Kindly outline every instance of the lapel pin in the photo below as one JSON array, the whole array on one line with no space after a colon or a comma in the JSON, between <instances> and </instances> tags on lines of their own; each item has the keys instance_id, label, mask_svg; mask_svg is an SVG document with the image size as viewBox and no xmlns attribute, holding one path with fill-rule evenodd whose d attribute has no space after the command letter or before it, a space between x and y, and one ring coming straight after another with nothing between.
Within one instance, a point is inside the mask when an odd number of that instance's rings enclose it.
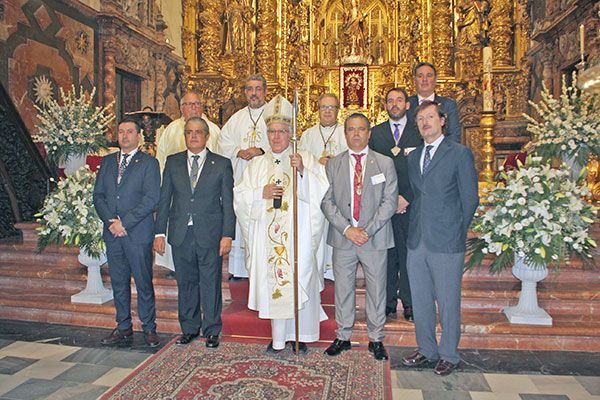
<instances>
[{"instance_id":1,"label":"lapel pin","mask_svg":"<svg viewBox=\"0 0 600 400\"><path fill-rule=\"evenodd\" d=\"M210 161L212 162L210 163L214 165L214 161Z\"/></svg>"},{"instance_id":2,"label":"lapel pin","mask_svg":"<svg viewBox=\"0 0 600 400\"><path fill-rule=\"evenodd\" d=\"M135 162L136 163L140 160L136 159Z\"/></svg>"}]
</instances>

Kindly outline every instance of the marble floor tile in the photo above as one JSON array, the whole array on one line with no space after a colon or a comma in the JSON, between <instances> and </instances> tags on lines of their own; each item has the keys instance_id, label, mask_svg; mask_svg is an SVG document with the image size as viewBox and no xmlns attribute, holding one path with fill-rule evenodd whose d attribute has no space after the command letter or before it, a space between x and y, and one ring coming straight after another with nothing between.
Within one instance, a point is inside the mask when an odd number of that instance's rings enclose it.
<instances>
[{"instance_id":1,"label":"marble floor tile","mask_svg":"<svg viewBox=\"0 0 600 400\"><path fill-rule=\"evenodd\" d=\"M76 364L44 359L36 362L28 367L23 369L17 373L15 375L41 379L53 379L60 374L74 366Z\"/></svg>"},{"instance_id":2,"label":"marble floor tile","mask_svg":"<svg viewBox=\"0 0 600 400\"><path fill-rule=\"evenodd\" d=\"M74 352L60 361L70 362L92 364L98 364L105 359L112 353L116 350L111 349L93 348L82 348Z\"/></svg>"},{"instance_id":3,"label":"marble floor tile","mask_svg":"<svg viewBox=\"0 0 600 400\"><path fill-rule=\"evenodd\" d=\"M422 390L410 389L404 389L392 388L392 400L423 400Z\"/></svg>"},{"instance_id":4,"label":"marble floor tile","mask_svg":"<svg viewBox=\"0 0 600 400\"><path fill-rule=\"evenodd\" d=\"M591 395L600 396L600 377L590 376L579 376L575 378ZM596 366L599 368L600 370L600 366Z\"/></svg>"},{"instance_id":5,"label":"marble floor tile","mask_svg":"<svg viewBox=\"0 0 600 400\"><path fill-rule=\"evenodd\" d=\"M423 399L426 400L472 400L471 396L470 396L469 392L463 391L435 391L423 390Z\"/></svg>"},{"instance_id":6,"label":"marble floor tile","mask_svg":"<svg viewBox=\"0 0 600 400\"><path fill-rule=\"evenodd\" d=\"M471 391L469 393L472 399L473 400L522 400L518 393L501 393L487 392Z\"/></svg>"},{"instance_id":7,"label":"marble floor tile","mask_svg":"<svg viewBox=\"0 0 600 400\"><path fill-rule=\"evenodd\" d=\"M8 392L4 393L1 397L18 400L39 400L47 397L61 388L70 386L74 386L77 384L70 382L49 380L43 379L31 378Z\"/></svg>"},{"instance_id":8,"label":"marble floor tile","mask_svg":"<svg viewBox=\"0 0 600 400\"><path fill-rule=\"evenodd\" d=\"M549 394L563 394L569 396L570 400L579 399L583 399L592 395L577 381L576 377L570 376L530 376L530 378L534 384L538 387L540 393Z\"/></svg>"},{"instance_id":9,"label":"marble floor tile","mask_svg":"<svg viewBox=\"0 0 600 400\"><path fill-rule=\"evenodd\" d=\"M143 353L120 351L114 351L101 361L97 364L104 365L113 367L128 368L135 368L149 356L149 354Z\"/></svg>"},{"instance_id":10,"label":"marble floor tile","mask_svg":"<svg viewBox=\"0 0 600 400\"><path fill-rule=\"evenodd\" d=\"M547 394L520 394L521 399L524 400L574 400L565 395Z\"/></svg>"},{"instance_id":11,"label":"marble floor tile","mask_svg":"<svg viewBox=\"0 0 600 400\"><path fill-rule=\"evenodd\" d=\"M9 356L22 357L36 359L45 359L60 360L77 351L80 347L67 346L43 343L24 342L18 341L0 349L0 356Z\"/></svg>"},{"instance_id":12,"label":"marble floor tile","mask_svg":"<svg viewBox=\"0 0 600 400\"><path fill-rule=\"evenodd\" d=\"M90 383L105 375L113 367L101 365L87 364L77 364L54 378L58 380L63 380L82 383Z\"/></svg>"},{"instance_id":13,"label":"marble floor tile","mask_svg":"<svg viewBox=\"0 0 600 400\"><path fill-rule=\"evenodd\" d=\"M0 340L0 349L1 349L13 343L14 341L15 340L1 339Z\"/></svg>"},{"instance_id":14,"label":"marble floor tile","mask_svg":"<svg viewBox=\"0 0 600 400\"><path fill-rule=\"evenodd\" d=\"M109 387L87 384L81 384L76 386L70 387L65 387L58 390L46 398L45 400L95 400L106 391Z\"/></svg>"},{"instance_id":15,"label":"marble floor tile","mask_svg":"<svg viewBox=\"0 0 600 400\"><path fill-rule=\"evenodd\" d=\"M105 374L93 382L92 383L96 385L104 386L108 386L112 387L113 386L120 382L128 376L133 370L132 368L124 368L114 367Z\"/></svg>"},{"instance_id":16,"label":"marble floor tile","mask_svg":"<svg viewBox=\"0 0 600 400\"><path fill-rule=\"evenodd\" d=\"M490 374L485 373L484 376L490 387L492 392L501 393L539 393L539 390L529 377L525 375Z\"/></svg>"},{"instance_id":17,"label":"marble floor tile","mask_svg":"<svg viewBox=\"0 0 600 400\"><path fill-rule=\"evenodd\" d=\"M28 377L22 377L11 375L4 375L0 374L0 399L3 394L10 391L16 387L20 385L29 379Z\"/></svg>"},{"instance_id":18,"label":"marble floor tile","mask_svg":"<svg viewBox=\"0 0 600 400\"><path fill-rule=\"evenodd\" d=\"M20 357L7 356L0 358L0 374L12 375L21 370L38 361L37 359L24 358Z\"/></svg>"}]
</instances>

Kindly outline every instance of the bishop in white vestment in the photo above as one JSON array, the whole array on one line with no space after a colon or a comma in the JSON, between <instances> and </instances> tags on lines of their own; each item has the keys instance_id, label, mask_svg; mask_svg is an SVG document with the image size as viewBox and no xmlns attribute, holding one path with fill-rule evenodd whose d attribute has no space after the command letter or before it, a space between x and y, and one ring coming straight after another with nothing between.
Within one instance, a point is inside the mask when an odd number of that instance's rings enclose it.
<instances>
[{"instance_id":1,"label":"bishop in white vestment","mask_svg":"<svg viewBox=\"0 0 600 400\"><path fill-rule=\"evenodd\" d=\"M273 105L267 115L269 148L264 156L253 159L246 168L241 179L234 188L234 208L247 244L247 266L250 274L248 307L259 312L259 318L271 319L272 339L267 351L282 351L288 341L295 341L294 306L294 283L292 165L298 167L298 280L299 338L301 351L306 351L306 342L318 341L320 321L328 319L320 303L320 280L316 257L316 252L323 233L324 217L320 209L320 203L329 185L322 165L308 152L293 154L290 144L290 118L283 114L288 107L291 115L291 104L278 94L266 107ZM275 198L282 198L278 209Z\"/></svg>"}]
</instances>

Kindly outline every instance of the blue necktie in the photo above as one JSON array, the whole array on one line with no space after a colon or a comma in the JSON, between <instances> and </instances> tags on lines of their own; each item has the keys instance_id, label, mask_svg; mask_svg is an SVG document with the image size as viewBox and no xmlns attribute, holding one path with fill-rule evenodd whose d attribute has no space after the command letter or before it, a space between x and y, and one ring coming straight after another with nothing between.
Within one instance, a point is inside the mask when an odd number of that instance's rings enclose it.
<instances>
[{"instance_id":1,"label":"blue necktie","mask_svg":"<svg viewBox=\"0 0 600 400\"><path fill-rule=\"evenodd\" d=\"M431 161L430 150L435 146L431 145L427 145L425 149L426 150L423 162L422 173L423 175L426 174L426 173L428 169Z\"/></svg>"},{"instance_id":2,"label":"blue necktie","mask_svg":"<svg viewBox=\"0 0 600 400\"><path fill-rule=\"evenodd\" d=\"M393 135L396 143L397 145L400 139L400 135L399 126L401 125L396 123L392 125L394 125L395 129L393 133Z\"/></svg>"}]
</instances>

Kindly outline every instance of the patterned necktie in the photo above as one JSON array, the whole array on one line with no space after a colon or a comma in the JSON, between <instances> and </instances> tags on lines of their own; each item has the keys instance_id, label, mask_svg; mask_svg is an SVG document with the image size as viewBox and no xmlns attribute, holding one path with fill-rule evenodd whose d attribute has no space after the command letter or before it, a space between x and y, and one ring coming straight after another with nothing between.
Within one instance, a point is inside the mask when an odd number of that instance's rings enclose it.
<instances>
[{"instance_id":1,"label":"patterned necktie","mask_svg":"<svg viewBox=\"0 0 600 400\"><path fill-rule=\"evenodd\" d=\"M199 160L199 155L193 155L192 158L193 160L191 168L190 178L190 182L192 191L194 191L198 180L199 165L198 158Z\"/></svg>"},{"instance_id":2,"label":"patterned necktie","mask_svg":"<svg viewBox=\"0 0 600 400\"><path fill-rule=\"evenodd\" d=\"M431 145L427 145L425 149L426 150L425 155L423 161L422 174L424 175L427 171L429 167L431 161L430 150L435 146Z\"/></svg>"},{"instance_id":3,"label":"patterned necktie","mask_svg":"<svg viewBox=\"0 0 600 400\"><path fill-rule=\"evenodd\" d=\"M360 215L360 209L362 190L362 168L361 159L364 154L362 153L360 154L352 154L356 161L354 170L353 185L353 198L354 202L353 207L353 217L355 221L359 221Z\"/></svg>"},{"instance_id":4,"label":"patterned necktie","mask_svg":"<svg viewBox=\"0 0 600 400\"><path fill-rule=\"evenodd\" d=\"M393 135L396 143L397 145L400 139L400 132L399 128L400 124L394 123L395 131L394 129Z\"/></svg>"},{"instance_id":5,"label":"patterned necktie","mask_svg":"<svg viewBox=\"0 0 600 400\"><path fill-rule=\"evenodd\" d=\"M118 170L118 177L117 182L119 185L124 174L125 170L127 166L128 165L127 160L130 155L131 154L122 154L121 159Z\"/></svg>"}]
</instances>

